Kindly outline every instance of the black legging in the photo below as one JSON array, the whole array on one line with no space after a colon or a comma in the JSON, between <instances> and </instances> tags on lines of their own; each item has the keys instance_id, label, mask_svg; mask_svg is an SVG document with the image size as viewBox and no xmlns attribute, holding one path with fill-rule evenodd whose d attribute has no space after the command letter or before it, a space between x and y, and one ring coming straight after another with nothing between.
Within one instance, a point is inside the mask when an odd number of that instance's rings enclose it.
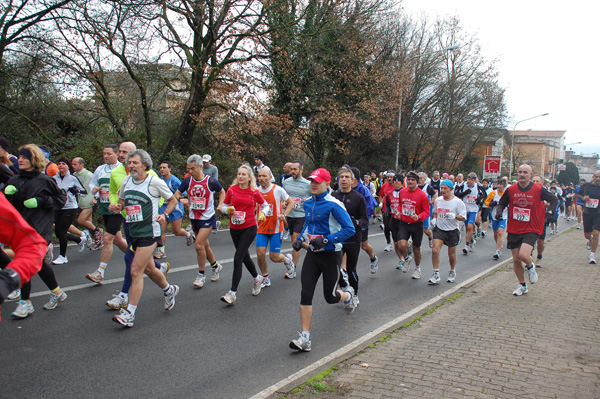
<instances>
[{"instance_id":1,"label":"black legging","mask_svg":"<svg viewBox=\"0 0 600 399\"><path fill-rule=\"evenodd\" d=\"M387 244L391 244L391 237L390 239L391 234L390 223L392 218L390 214L386 212L383 214L384 234Z\"/></svg>"},{"instance_id":2,"label":"black legging","mask_svg":"<svg viewBox=\"0 0 600 399\"><path fill-rule=\"evenodd\" d=\"M360 253L361 247L360 238L357 243L348 244L344 244L342 249L342 253L346 255L346 271L348 276L348 280L350 285L354 290L357 295L358 289L359 278L357 272L356 273L358 258ZM340 274L339 283L340 287L345 287L346 284L342 276Z\"/></svg>"},{"instance_id":3,"label":"black legging","mask_svg":"<svg viewBox=\"0 0 600 399\"><path fill-rule=\"evenodd\" d=\"M44 259L41 270L38 273L38 274L47 287L52 291L58 287L58 284L53 270L48 263ZM29 300L31 291L31 282L29 281L22 285L21 292L21 300Z\"/></svg>"},{"instance_id":4,"label":"black legging","mask_svg":"<svg viewBox=\"0 0 600 399\"><path fill-rule=\"evenodd\" d=\"M251 258L248 250L255 238L257 233L257 225L252 226L244 229L230 229L230 234L236 249L235 253L233 267L234 265L231 290L236 292L242 276L242 264L244 264L254 279L258 275L255 265Z\"/></svg>"},{"instance_id":5,"label":"black legging","mask_svg":"<svg viewBox=\"0 0 600 399\"><path fill-rule=\"evenodd\" d=\"M309 250L306 254L302 267L301 276L301 305L311 306L317 281L322 273L323 275L323 294L327 303L334 304L340 302L341 296L336 289L336 285L339 279L341 260L341 252L313 252Z\"/></svg>"},{"instance_id":6,"label":"black legging","mask_svg":"<svg viewBox=\"0 0 600 399\"><path fill-rule=\"evenodd\" d=\"M77 216L78 210L76 209L66 209L62 210L54 211L54 215L55 231L56 235L59 240L60 248L60 256L66 256L67 244L68 240L74 241L78 243L81 241L81 238L67 232L70 226L71 226Z\"/></svg>"}]
</instances>

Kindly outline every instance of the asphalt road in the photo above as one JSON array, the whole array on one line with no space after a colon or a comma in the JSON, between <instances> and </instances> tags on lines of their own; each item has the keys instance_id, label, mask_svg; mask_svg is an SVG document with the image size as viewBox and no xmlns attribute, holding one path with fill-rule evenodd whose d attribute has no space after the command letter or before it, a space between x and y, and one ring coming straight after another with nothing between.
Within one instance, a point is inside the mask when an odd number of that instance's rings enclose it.
<instances>
[{"instance_id":1,"label":"asphalt road","mask_svg":"<svg viewBox=\"0 0 600 399\"><path fill-rule=\"evenodd\" d=\"M394 252L384 252L385 240L377 225L371 225L370 241L379 257L379 273L370 275L368 258L363 251L359 261L360 305L352 315L346 315L342 305L329 305L324 301L319 284L315 293L312 329L312 353L297 353L287 347L300 329L299 311L300 279L284 280L284 265L269 263L272 285L256 297L251 296L252 278L245 269L235 305L229 308L219 299L231 286L233 247L228 230L210 236L213 252L224 267L220 282L207 282L203 289L192 288L197 269L194 248L186 247L184 237L169 237L167 241L167 259L172 266L168 281L181 286L174 310L165 313L163 292L147 279L133 329L124 328L110 320L115 313L104 303L120 290L124 265L121 253L116 249L106 273L106 283L100 287L85 279L85 274L96 269L100 253L88 251L79 254L74 246L68 247L69 264L54 267L59 284L68 294L68 299L53 310L43 310L43 304L48 300L48 291L39 278L34 276L32 298L36 313L25 319L10 319L16 303L5 303L1 309L0 398L78 397L114 398L157 397L247 398L272 385L448 289L452 285L445 282L449 263L444 249L441 267L442 284L430 286L426 283L432 272L431 251L424 240L421 280L412 280L410 274L395 269L397 258ZM459 255L457 282L463 281L492 266L495 247L492 235L479 239L474 251L467 256ZM290 241L284 243L283 253L291 251ZM510 253L505 249L501 259L506 259Z\"/></svg>"}]
</instances>

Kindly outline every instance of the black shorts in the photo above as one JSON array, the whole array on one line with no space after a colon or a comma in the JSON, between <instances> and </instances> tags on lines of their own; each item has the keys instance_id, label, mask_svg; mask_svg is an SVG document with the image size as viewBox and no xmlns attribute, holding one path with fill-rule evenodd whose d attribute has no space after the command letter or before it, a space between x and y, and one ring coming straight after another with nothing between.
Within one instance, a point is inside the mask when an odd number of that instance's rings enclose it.
<instances>
[{"instance_id":1,"label":"black shorts","mask_svg":"<svg viewBox=\"0 0 600 399\"><path fill-rule=\"evenodd\" d=\"M485 208L481 208L481 222L484 223L489 221L489 217L491 209L489 208L483 207Z\"/></svg>"},{"instance_id":2,"label":"black shorts","mask_svg":"<svg viewBox=\"0 0 600 399\"><path fill-rule=\"evenodd\" d=\"M114 236L120 231L124 219L121 214L116 214L114 215L103 215L104 224L105 228L105 232Z\"/></svg>"},{"instance_id":3,"label":"black shorts","mask_svg":"<svg viewBox=\"0 0 600 399\"><path fill-rule=\"evenodd\" d=\"M393 241L396 242L403 240L407 241L412 237L412 246L420 248L422 242L423 236L423 222L409 224L397 219L393 218L391 221L390 225Z\"/></svg>"},{"instance_id":4,"label":"black shorts","mask_svg":"<svg viewBox=\"0 0 600 399\"><path fill-rule=\"evenodd\" d=\"M448 231L439 229L436 225L433 230L433 240L442 240L444 245L448 247L455 247L459 245L460 241L460 230L456 229Z\"/></svg>"},{"instance_id":5,"label":"black shorts","mask_svg":"<svg viewBox=\"0 0 600 399\"><path fill-rule=\"evenodd\" d=\"M584 212L582 216L584 231L584 233L591 233L595 230L600 230L600 212Z\"/></svg>"},{"instance_id":6,"label":"black shorts","mask_svg":"<svg viewBox=\"0 0 600 399\"><path fill-rule=\"evenodd\" d=\"M296 233L300 234L304 226L305 221L305 217L299 218L287 217L287 221L288 227L290 234Z\"/></svg>"},{"instance_id":7,"label":"black shorts","mask_svg":"<svg viewBox=\"0 0 600 399\"><path fill-rule=\"evenodd\" d=\"M162 241L161 237L131 237L131 247L132 247L134 251L139 247L141 248L145 247L149 247L155 244L155 242L158 246L162 246Z\"/></svg>"},{"instance_id":8,"label":"black shorts","mask_svg":"<svg viewBox=\"0 0 600 399\"><path fill-rule=\"evenodd\" d=\"M363 242L368 241L369 229L367 228L368 229L363 229L361 233L362 234L361 238L361 242Z\"/></svg>"},{"instance_id":9,"label":"black shorts","mask_svg":"<svg viewBox=\"0 0 600 399\"><path fill-rule=\"evenodd\" d=\"M536 244L537 240L540 236L539 234L531 232L527 233L519 234L507 234L507 249L515 249L520 248L522 244L527 244L532 246L532 247Z\"/></svg>"}]
</instances>

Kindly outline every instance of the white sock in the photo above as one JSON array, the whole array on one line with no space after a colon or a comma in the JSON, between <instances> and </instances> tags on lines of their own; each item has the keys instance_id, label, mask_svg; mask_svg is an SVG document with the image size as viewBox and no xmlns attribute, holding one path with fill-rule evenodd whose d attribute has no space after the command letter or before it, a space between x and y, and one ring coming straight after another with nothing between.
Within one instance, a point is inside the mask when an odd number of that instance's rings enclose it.
<instances>
[{"instance_id":1,"label":"white sock","mask_svg":"<svg viewBox=\"0 0 600 399\"><path fill-rule=\"evenodd\" d=\"M136 315L135 314L137 308L137 305L128 304L127 309L132 315Z\"/></svg>"},{"instance_id":2,"label":"white sock","mask_svg":"<svg viewBox=\"0 0 600 399\"><path fill-rule=\"evenodd\" d=\"M305 338L309 340L310 340L310 332L308 331L302 331L301 335Z\"/></svg>"},{"instance_id":3,"label":"white sock","mask_svg":"<svg viewBox=\"0 0 600 399\"><path fill-rule=\"evenodd\" d=\"M98 270L104 278L105 271L107 267L108 264L106 263L100 262L100 264Z\"/></svg>"}]
</instances>

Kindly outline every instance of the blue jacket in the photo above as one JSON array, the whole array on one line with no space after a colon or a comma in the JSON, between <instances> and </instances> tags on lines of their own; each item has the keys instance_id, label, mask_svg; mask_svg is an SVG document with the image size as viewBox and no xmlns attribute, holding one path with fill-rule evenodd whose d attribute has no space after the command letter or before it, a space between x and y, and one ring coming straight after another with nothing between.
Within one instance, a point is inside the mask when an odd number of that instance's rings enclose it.
<instances>
[{"instance_id":1,"label":"blue jacket","mask_svg":"<svg viewBox=\"0 0 600 399\"><path fill-rule=\"evenodd\" d=\"M305 218L305 223L300 238L307 243L311 242L309 236L318 235L324 236L329 242L325 245L324 250L329 252L336 251L341 251L343 242L344 242L355 234L355 230L350 216L341 202L333 197L327 191L317 196L313 195L304 202Z\"/></svg>"},{"instance_id":2,"label":"blue jacket","mask_svg":"<svg viewBox=\"0 0 600 399\"><path fill-rule=\"evenodd\" d=\"M378 204L367 186L365 186L363 181L360 178L358 184L355 190L364 196L367 207L367 215L369 219L373 216L375 208Z\"/></svg>"}]
</instances>

